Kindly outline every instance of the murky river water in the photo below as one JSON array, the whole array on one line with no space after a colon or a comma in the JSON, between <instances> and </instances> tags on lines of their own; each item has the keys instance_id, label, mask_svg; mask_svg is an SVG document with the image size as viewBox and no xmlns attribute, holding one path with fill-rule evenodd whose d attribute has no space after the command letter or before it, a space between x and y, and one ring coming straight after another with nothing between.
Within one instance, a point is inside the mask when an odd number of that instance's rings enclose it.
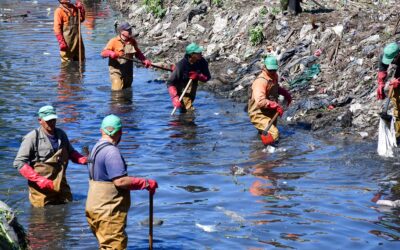
<instances>
[{"instance_id":1,"label":"murky river water","mask_svg":"<svg viewBox=\"0 0 400 250\"><path fill-rule=\"evenodd\" d=\"M59 112L58 126L66 131L75 148L80 151L83 145L93 145L99 137L99 127L103 116L112 113L122 116L125 134L120 146L129 166L129 174L157 179L160 187L154 201L155 218L163 220L164 224L154 228L154 249L269 249L273 248L314 249L398 249L400 245L400 222L398 210L380 208L370 201L374 193L381 188L379 183L399 168L397 161L383 161L375 156L375 145L349 141L331 143L322 141L303 130L284 127L279 152L265 152L241 105L217 98L211 94L199 91L195 105L197 110L194 116L170 116L171 106L165 84L150 81L158 77L159 72L140 68L136 69L133 91L111 95L107 61L98 55L106 43L114 35L113 22L117 18L105 1L87 7L89 17L82 29L88 58L81 77L76 66L61 67L58 54L58 45L52 31L53 13L58 1L16 1L2 0L0 4L1 14L19 15L30 11L28 18L14 18L0 23L0 130L1 134L0 145L0 198L19 212L19 220L27 230L33 249L96 249L97 242L89 230L84 213L84 209L88 186L86 167L70 163L67 175L75 199L71 204L37 209L30 207L26 182L12 166L22 136L37 126L36 112L42 105L53 104ZM148 218L148 192L133 192L133 201L128 220L129 249L144 249L148 248L148 228L140 223ZM232 169L242 170L243 174L232 175Z\"/></svg>"}]
</instances>

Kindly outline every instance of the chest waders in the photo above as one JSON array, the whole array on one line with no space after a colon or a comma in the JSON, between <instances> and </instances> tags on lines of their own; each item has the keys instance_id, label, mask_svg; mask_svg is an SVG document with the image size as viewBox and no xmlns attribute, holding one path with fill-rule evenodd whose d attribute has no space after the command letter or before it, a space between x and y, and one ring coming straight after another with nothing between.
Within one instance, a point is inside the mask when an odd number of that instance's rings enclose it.
<instances>
[{"instance_id":1,"label":"chest waders","mask_svg":"<svg viewBox=\"0 0 400 250\"><path fill-rule=\"evenodd\" d=\"M128 88L132 86L133 78L133 61L122 58L118 58L109 60L114 60L114 64L110 62L109 70L110 74L110 78L112 85L112 90L120 90ZM123 44L123 50L125 54L124 56L131 59L133 58L136 52L135 47L131 44Z\"/></svg>"},{"instance_id":2,"label":"chest waders","mask_svg":"<svg viewBox=\"0 0 400 250\"><path fill-rule=\"evenodd\" d=\"M93 181L95 161L96 156L101 149L113 144L106 142L97 147L91 155L89 159L89 189L86 204L86 218L93 233L96 237L99 243L99 249L114 249L118 250L126 249L128 240L125 230L127 218L127 214L130 207L131 198L129 190L117 188L112 182L100 181Z\"/></svg>"},{"instance_id":3,"label":"chest waders","mask_svg":"<svg viewBox=\"0 0 400 250\"><path fill-rule=\"evenodd\" d=\"M60 51L61 62L78 61L79 59L79 29L80 21L76 12L75 16L72 10L62 7L65 14L68 18L68 22L63 24L63 36L65 40L68 47L68 51ZM83 61L85 58L85 51L83 41L81 38L81 57Z\"/></svg>"},{"instance_id":4,"label":"chest waders","mask_svg":"<svg viewBox=\"0 0 400 250\"><path fill-rule=\"evenodd\" d=\"M262 109L258 108L254 98L252 95L253 90L251 85L249 89L248 114L253 125L257 128L259 132L263 131L268 125L273 117L275 115L276 111L272 109ZM274 84L270 89L269 93L267 97L268 100L277 101L279 95L278 92L278 85ZM267 132L270 132L274 140L277 140L279 137L279 132L276 126L278 121L276 119L273 124ZM256 80L261 78L268 82L268 84L272 84L266 78L262 77L258 77Z\"/></svg>"},{"instance_id":5,"label":"chest waders","mask_svg":"<svg viewBox=\"0 0 400 250\"><path fill-rule=\"evenodd\" d=\"M35 171L42 176L47 178L53 181L54 186L54 190L43 190L38 187L36 183L28 181L29 193L29 199L31 203L34 207L42 207L46 205L53 204L61 204L72 201L72 194L69 186L66 179L66 170L69 157L67 150L64 148L59 149L55 154L44 162L39 162L38 147L38 132L36 129L36 158L37 160L33 167Z\"/></svg>"}]
</instances>

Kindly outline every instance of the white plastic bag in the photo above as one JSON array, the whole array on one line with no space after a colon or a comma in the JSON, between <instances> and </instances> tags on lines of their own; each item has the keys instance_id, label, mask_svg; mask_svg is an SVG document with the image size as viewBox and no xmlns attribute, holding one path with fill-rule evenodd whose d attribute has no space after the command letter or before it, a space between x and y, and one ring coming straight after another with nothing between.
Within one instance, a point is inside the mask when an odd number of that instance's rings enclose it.
<instances>
[{"instance_id":1,"label":"white plastic bag","mask_svg":"<svg viewBox=\"0 0 400 250\"><path fill-rule=\"evenodd\" d=\"M378 144L377 151L380 156L387 157L393 157L393 148L397 146L394 123L395 123L395 119L391 119L391 121L390 122L386 121L381 118L380 119L379 125ZM390 123L390 127L388 126Z\"/></svg>"}]
</instances>

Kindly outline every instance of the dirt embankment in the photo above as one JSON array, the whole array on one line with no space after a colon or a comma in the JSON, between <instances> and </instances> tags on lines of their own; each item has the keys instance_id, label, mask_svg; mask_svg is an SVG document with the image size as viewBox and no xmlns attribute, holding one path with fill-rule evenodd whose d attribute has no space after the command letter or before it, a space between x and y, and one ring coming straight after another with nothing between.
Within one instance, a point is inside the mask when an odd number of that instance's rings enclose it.
<instances>
[{"instance_id":1,"label":"dirt embankment","mask_svg":"<svg viewBox=\"0 0 400 250\"><path fill-rule=\"evenodd\" d=\"M280 63L281 84L290 90L294 98L293 104L287 109L282 120L288 124L303 125L321 134L352 135L361 138L376 138L380 110L383 103L376 100L376 74L378 58L385 44L400 40L400 26L395 34L395 27L400 14L395 1L341 1L316 0L320 6L311 1L303 1L303 13L296 16L281 11L279 1L237 0L223 1L209 0L164 0L159 9L153 7L153 13L144 5L142 0L108 0L114 7L125 15L127 21L134 25L137 38L146 55L155 62L162 61L168 64L177 62L183 55L185 46L191 42L196 42L205 47L204 55L209 61L213 79L202 87L220 95L241 102L247 102L247 89L259 72L262 58L269 54L277 55ZM161 18L156 16L164 14Z\"/></svg>"}]
</instances>

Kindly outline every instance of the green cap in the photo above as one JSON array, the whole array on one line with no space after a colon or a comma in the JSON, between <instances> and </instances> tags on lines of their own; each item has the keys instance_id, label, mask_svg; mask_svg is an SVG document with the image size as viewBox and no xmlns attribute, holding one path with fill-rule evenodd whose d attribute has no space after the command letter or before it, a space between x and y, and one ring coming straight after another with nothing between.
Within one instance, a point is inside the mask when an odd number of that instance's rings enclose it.
<instances>
[{"instance_id":1,"label":"green cap","mask_svg":"<svg viewBox=\"0 0 400 250\"><path fill-rule=\"evenodd\" d=\"M101 126L101 128L107 135L112 136L121 129L122 125L121 123L121 119L117 116L112 114L107 116L103 119ZM112 129L112 131L109 130Z\"/></svg>"},{"instance_id":2,"label":"green cap","mask_svg":"<svg viewBox=\"0 0 400 250\"><path fill-rule=\"evenodd\" d=\"M272 56L271 56L264 58L264 64L268 70L277 70L278 68L278 63L276 58Z\"/></svg>"},{"instance_id":3,"label":"green cap","mask_svg":"<svg viewBox=\"0 0 400 250\"><path fill-rule=\"evenodd\" d=\"M398 54L400 49L397 43L393 42L385 46L385 47L383 51L382 63L389 65Z\"/></svg>"},{"instance_id":4,"label":"green cap","mask_svg":"<svg viewBox=\"0 0 400 250\"><path fill-rule=\"evenodd\" d=\"M195 43L193 43L189 44L186 48L186 54L191 55L189 54L197 53L201 53L203 50L204 49Z\"/></svg>"},{"instance_id":5,"label":"green cap","mask_svg":"<svg viewBox=\"0 0 400 250\"><path fill-rule=\"evenodd\" d=\"M42 120L48 121L53 119L57 119L58 118L56 114L55 108L53 106L47 105L48 106L44 106L39 109L38 114L39 118L44 119Z\"/></svg>"}]
</instances>

